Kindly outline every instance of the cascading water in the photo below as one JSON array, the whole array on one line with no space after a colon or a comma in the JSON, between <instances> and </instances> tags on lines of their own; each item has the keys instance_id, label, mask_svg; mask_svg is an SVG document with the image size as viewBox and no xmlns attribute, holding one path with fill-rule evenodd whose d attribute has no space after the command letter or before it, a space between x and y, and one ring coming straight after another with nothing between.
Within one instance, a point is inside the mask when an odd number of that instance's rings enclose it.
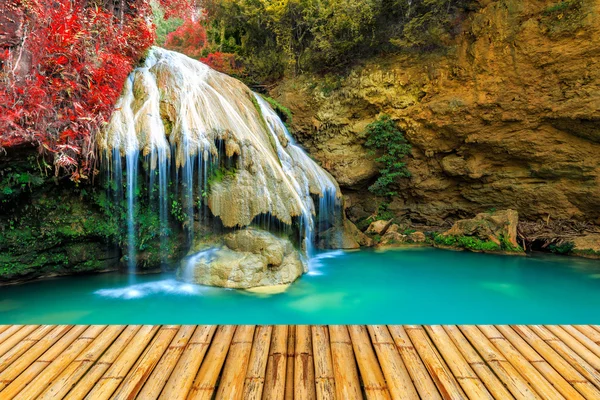
<instances>
[{"instance_id":1,"label":"cascading water","mask_svg":"<svg viewBox=\"0 0 600 400\"><path fill-rule=\"evenodd\" d=\"M104 150L112 171L109 175L117 187L122 184L117 179L125 158L125 195L127 211L127 257L130 270L135 271L136 249L143 244L136 242L136 214L140 181L137 175L148 174L148 199L158 216L162 251L172 223L177 222L184 229L188 248L193 247L197 229L216 219L223 228L243 228L262 218L269 219L269 225L296 226L305 252L310 256L318 233L335 225L340 218L341 194L335 181L298 146L277 114L262 97L252 92L240 82L181 54L153 47L144 65L130 74L109 125L99 137L99 147ZM120 195L114 191L118 202Z\"/></svg>"}]
</instances>

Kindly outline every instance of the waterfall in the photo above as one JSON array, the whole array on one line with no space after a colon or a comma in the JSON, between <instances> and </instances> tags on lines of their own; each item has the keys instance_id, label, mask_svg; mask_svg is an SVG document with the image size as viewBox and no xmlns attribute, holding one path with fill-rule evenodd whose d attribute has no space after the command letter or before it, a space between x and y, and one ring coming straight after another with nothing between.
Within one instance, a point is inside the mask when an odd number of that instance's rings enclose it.
<instances>
[{"instance_id":1,"label":"waterfall","mask_svg":"<svg viewBox=\"0 0 600 400\"><path fill-rule=\"evenodd\" d=\"M166 239L174 222L183 228L187 248L193 247L198 230L215 220L224 228L243 228L259 221L266 221L268 226L283 226L296 231L305 254L311 256L318 233L334 226L341 218L341 194L336 181L298 146L279 116L261 96L252 92L238 80L220 73L197 61L175 52L153 47L143 65L133 71L128 79L109 124L98 137L99 148L103 150L110 170L109 178L117 189L114 196L116 202L121 202L120 185L125 184L124 196L126 205L128 266L131 272L135 271L136 251L142 243L135 240L140 233L136 227L141 181L148 185L148 201L158 218L161 252L166 251ZM142 174L148 175L146 180L137 179ZM127 179L119 180L124 171Z\"/></svg>"}]
</instances>

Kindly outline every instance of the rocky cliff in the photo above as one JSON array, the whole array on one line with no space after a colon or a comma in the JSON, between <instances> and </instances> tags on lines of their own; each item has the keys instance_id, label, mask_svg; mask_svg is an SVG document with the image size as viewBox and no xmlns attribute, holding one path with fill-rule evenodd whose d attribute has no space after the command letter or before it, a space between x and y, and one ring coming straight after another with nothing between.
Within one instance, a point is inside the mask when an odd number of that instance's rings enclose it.
<instances>
[{"instance_id":1,"label":"rocky cliff","mask_svg":"<svg viewBox=\"0 0 600 400\"><path fill-rule=\"evenodd\" d=\"M399 193L388 206L398 218L405 217L414 223L435 226L448 225L449 221L492 209L514 208L529 226L530 234L550 226L559 235L566 225L577 234L597 230L600 223L600 68L600 3L596 1L480 1L478 9L469 15L455 41L446 51L405 53L383 56L355 66L342 77L320 77L303 75L283 81L271 94L291 109L294 115L294 129L300 141L338 181L347 197L348 215L356 222L373 214L383 199L376 199L366 190L379 171L364 145L364 127L382 114L389 114L398 124L414 148L407 165L413 177L398 182Z\"/></svg>"}]
</instances>

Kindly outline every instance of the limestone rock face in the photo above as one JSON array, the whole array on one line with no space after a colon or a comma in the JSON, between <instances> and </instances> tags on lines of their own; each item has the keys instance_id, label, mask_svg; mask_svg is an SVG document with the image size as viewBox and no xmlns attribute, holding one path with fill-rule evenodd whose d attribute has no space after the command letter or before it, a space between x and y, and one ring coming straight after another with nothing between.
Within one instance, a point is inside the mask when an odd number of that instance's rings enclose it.
<instances>
[{"instance_id":1,"label":"limestone rock face","mask_svg":"<svg viewBox=\"0 0 600 400\"><path fill-rule=\"evenodd\" d=\"M223 238L224 246L204 251L183 260L178 273L180 278L204 285L241 289L288 284L294 281L306 271L307 267L299 253L287 239L279 238L268 232L251 228L247 228L227 235Z\"/></svg>"},{"instance_id":2,"label":"limestone rock face","mask_svg":"<svg viewBox=\"0 0 600 400\"><path fill-rule=\"evenodd\" d=\"M517 247L517 235L518 213L513 210L503 210L490 213L480 213L475 218L460 220L455 223L450 230L443 233L446 236L473 236L485 241L492 241L500 245L502 236L514 246Z\"/></svg>"},{"instance_id":3,"label":"limestone rock face","mask_svg":"<svg viewBox=\"0 0 600 400\"><path fill-rule=\"evenodd\" d=\"M545 220L549 216L554 220L600 221L600 69L592 67L600 62L600 9L597 2L583 2L580 11L572 10L573 15L549 16L546 10L556 4L555 0L513 2L515 7L507 7L498 2L482 1L464 22L451 50L445 54L419 53L391 55L370 60L353 68L339 80L339 88L325 91L318 77L304 76L285 79L271 94L291 109L294 115L294 127L300 141L338 181L348 198L348 214L355 222L370 216L381 202L366 189L379 170L366 149L363 145L365 126L385 112L395 120L413 147L412 156L406 159L412 178L399 181L398 195L390 204L389 210L423 224L442 227L444 220L465 218L492 208L516 210L523 221Z\"/></svg>"}]
</instances>

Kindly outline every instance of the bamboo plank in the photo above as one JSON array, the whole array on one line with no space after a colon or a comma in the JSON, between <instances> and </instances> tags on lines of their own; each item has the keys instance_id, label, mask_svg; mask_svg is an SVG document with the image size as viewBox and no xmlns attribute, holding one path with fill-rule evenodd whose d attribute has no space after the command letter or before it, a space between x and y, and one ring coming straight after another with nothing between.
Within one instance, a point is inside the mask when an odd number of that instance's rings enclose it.
<instances>
[{"instance_id":1,"label":"bamboo plank","mask_svg":"<svg viewBox=\"0 0 600 400\"><path fill-rule=\"evenodd\" d=\"M568 362L546 342L544 341L526 326L517 326L510 327L516 332L555 369L559 373L573 386L577 389L577 391L589 399L600 398L597 394L599 393L597 388L590 382L572 365Z\"/></svg>"},{"instance_id":2,"label":"bamboo plank","mask_svg":"<svg viewBox=\"0 0 600 400\"><path fill-rule=\"evenodd\" d=\"M216 399L222 399L226 400L230 399L241 400L244 392L244 385L253 344L253 340L256 326L252 325L246 325L244 326L238 326L232 341L230 347L223 371L217 391Z\"/></svg>"},{"instance_id":3,"label":"bamboo plank","mask_svg":"<svg viewBox=\"0 0 600 400\"><path fill-rule=\"evenodd\" d=\"M5 353L11 349L19 342L29 335L30 333L39 328L39 325L15 325L9 326L5 325L4 327L9 327L0 334L0 357L2 357Z\"/></svg>"},{"instance_id":4,"label":"bamboo plank","mask_svg":"<svg viewBox=\"0 0 600 400\"><path fill-rule=\"evenodd\" d=\"M269 355L269 350L273 328L272 326L259 326L256 330L249 361L243 391L243 399L261 400L265 381L265 377Z\"/></svg>"},{"instance_id":5,"label":"bamboo plank","mask_svg":"<svg viewBox=\"0 0 600 400\"><path fill-rule=\"evenodd\" d=\"M176 365L160 395L160 400L169 400L174 399L181 400L186 398L193 384L212 339L217 329L216 326L203 325L196 328L192 337L183 351L179 360Z\"/></svg>"},{"instance_id":6,"label":"bamboo plank","mask_svg":"<svg viewBox=\"0 0 600 400\"><path fill-rule=\"evenodd\" d=\"M73 326L62 325L58 326L52 327L51 331L41 338L15 361L10 364L10 368L6 369L0 373L0 392L4 389L36 360L69 331Z\"/></svg>"},{"instance_id":7,"label":"bamboo plank","mask_svg":"<svg viewBox=\"0 0 600 400\"><path fill-rule=\"evenodd\" d=\"M315 378L316 394L318 399L335 399L335 383L333 371L333 366L328 329L326 326L311 326L313 350L315 369Z\"/></svg>"},{"instance_id":8,"label":"bamboo plank","mask_svg":"<svg viewBox=\"0 0 600 400\"><path fill-rule=\"evenodd\" d=\"M86 327L80 326L76 326L49 350L35 362L5 389L3 396L10 398L12 389L12 393L26 399L33 398L37 398L39 394L43 392L64 369L69 364L92 342L102 333L106 326L92 326ZM74 337L76 337L66 349L63 347ZM79 331L83 331L80 335L76 335Z\"/></svg>"},{"instance_id":9,"label":"bamboo plank","mask_svg":"<svg viewBox=\"0 0 600 400\"><path fill-rule=\"evenodd\" d=\"M378 362L366 328L360 325L350 325L348 329L353 346L355 356L364 385L364 389L367 399L391 399L390 394L386 384L385 379Z\"/></svg>"},{"instance_id":10,"label":"bamboo plank","mask_svg":"<svg viewBox=\"0 0 600 400\"><path fill-rule=\"evenodd\" d=\"M531 388L527 382L518 372L506 359L501 353L485 336L476 326L460 326L461 331L465 335L472 345L482 356L487 363L511 392L516 399L541 399L539 395Z\"/></svg>"},{"instance_id":11,"label":"bamboo plank","mask_svg":"<svg viewBox=\"0 0 600 400\"><path fill-rule=\"evenodd\" d=\"M85 398L87 399L101 400L110 398L143 352L156 334L160 326L143 325L133 338L130 343L121 353L90 391Z\"/></svg>"},{"instance_id":12,"label":"bamboo plank","mask_svg":"<svg viewBox=\"0 0 600 400\"><path fill-rule=\"evenodd\" d=\"M13 361L17 359L26 351L38 342L42 338L55 328L54 326L34 326L26 326L16 332L5 340L0 346L0 353L2 354L0 357L0 372L4 371Z\"/></svg>"},{"instance_id":13,"label":"bamboo plank","mask_svg":"<svg viewBox=\"0 0 600 400\"><path fill-rule=\"evenodd\" d=\"M380 365L392 399L419 399L418 393L404 364L386 325L368 325L367 328Z\"/></svg>"},{"instance_id":14,"label":"bamboo plank","mask_svg":"<svg viewBox=\"0 0 600 400\"><path fill-rule=\"evenodd\" d=\"M125 328L119 336L106 351L95 364L93 364L90 368L67 395L65 398L69 400L83 399L87 394L101 378L108 369L110 368L126 346L130 344L135 336L140 330L142 326L136 325L130 325Z\"/></svg>"},{"instance_id":15,"label":"bamboo plank","mask_svg":"<svg viewBox=\"0 0 600 400\"><path fill-rule=\"evenodd\" d=\"M426 331L453 374L468 397L474 399L488 399L493 400L493 396L488 391L485 386L456 347L444 329L440 325L424 326Z\"/></svg>"},{"instance_id":16,"label":"bamboo plank","mask_svg":"<svg viewBox=\"0 0 600 400\"><path fill-rule=\"evenodd\" d=\"M441 394L444 399L465 399L466 396L460 385L454 377L449 369L433 345L422 327L414 325L406 325L405 330Z\"/></svg>"},{"instance_id":17,"label":"bamboo plank","mask_svg":"<svg viewBox=\"0 0 600 400\"><path fill-rule=\"evenodd\" d=\"M126 376L121 384L116 390L116 393L110 398L119 399L135 399L150 375L167 349L173 339L179 330L179 326L167 325L159 328L158 332L148 347L145 354L140 358L138 362Z\"/></svg>"},{"instance_id":18,"label":"bamboo plank","mask_svg":"<svg viewBox=\"0 0 600 400\"><path fill-rule=\"evenodd\" d=\"M188 397L190 399L212 399L216 383L226 358L231 343L236 330L235 326L226 325L218 327L210 346L190 391Z\"/></svg>"},{"instance_id":19,"label":"bamboo plank","mask_svg":"<svg viewBox=\"0 0 600 400\"><path fill-rule=\"evenodd\" d=\"M389 325L388 328L395 343L396 347L419 394L423 399L442 400L435 384L432 379L404 329L401 325Z\"/></svg>"},{"instance_id":20,"label":"bamboo plank","mask_svg":"<svg viewBox=\"0 0 600 400\"><path fill-rule=\"evenodd\" d=\"M157 399L174 369L196 328L195 326L187 325L180 328L149 377L143 387L138 396L141 399Z\"/></svg>"},{"instance_id":21,"label":"bamboo plank","mask_svg":"<svg viewBox=\"0 0 600 400\"><path fill-rule=\"evenodd\" d=\"M336 393L337 400L346 399L357 399L362 397L359 378L352 344L348 330L346 326L332 326L329 326L330 341L332 357L332 364L334 373Z\"/></svg>"},{"instance_id":22,"label":"bamboo plank","mask_svg":"<svg viewBox=\"0 0 600 400\"><path fill-rule=\"evenodd\" d=\"M295 363L295 353L296 331L296 326L290 326L288 330L288 339L286 371L285 400L294 400L294 379L295 371L294 373Z\"/></svg>"},{"instance_id":23,"label":"bamboo plank","mask_svg":"<svg viewBox=\"0 0 600 400\"><path fill-rule=\"evenodd\" d=\"M596 369L597 371L600 370L600 359L596 353L600 353L600 347L586 337L575 329L573 329L577 335L580 335L587 339L588 343L583 343L576 337L569 332L564 327L547 325L546 328L561 340L574 351Z\"/></svg>"},{"instance_id":24,"label":"bamboo plank","mask_svg":"<svg viewBox=\"0 0 600 400\"><path fill-rule=\"evenodd\" d=\"M564 397L568 399L582 400L585 398L545 360L523 339L509 326L496 326L495 328L528 360Z\"/></svg>"},{"instance_id":25,"label":"bamboo plank","mask_svg":"<svg viewBox=\"0 0 600 400\"><path fill-rule=\"evenodd\" d=\"M543 398L565 399L555 387L551 385L535 367L508 341L502 335L495 327L487 325L477 327L502 354L519 372L535 391Z\"/></svg>"},{"instance_id":26,"label":"bamboo plank","mask_svg":"<svg viewBox=\"0 0 600 400\"><path fill-rule=\"evenodd\" d=\"M288 326L284 325L274 326L269 352L269 356L267 364L267 368L263 393L263 400L283 400L285 395L285 382L287 367L287 358Z\"/></svg>"},{"instance_id":27,"label":"bamboo plank","mask_svg":"<svg viewBox=\"0 0 600 400\"><path fill-rule=\"evenodd\" d=\"M298 325L296 328L296 336L294 366L294 399L299 400L311 399L310 400L316 399L315 377L314 364L310 326L306 325Z\"/></svg>"},{"instance_id":28,"label":"bamboo plank","mask_svg":"<svg viewBox=\"0 0 600 400\"><path fill-rule=\"evenodd\" d=\"M91 366L114 341L117 337L126 327L125 326L109 326L81 353L77 357L74 361L67 366L51 383L37 398L39 400L48 400L62 398L67 394Z\"/></svg>"},{"instance_id":29,"label":"bamboo plank","mask_svg":"<svg viewBox=\"0 0 600 400\"><path fill-rule=\"evenodd\" d=\"M554 334L542 326L531 325L527 327L537 335L578 371L582 375L591 382L598 388L600 388L600 374L588 363L573 350L563 342L558 339Z\"/></svg>"},{"instance_id":30,"label":"bamboo plank","mask_svg":"<svg viewBox=\"0 0 600 400\"><path fill-rule=\"evenodd\" d=\"M443 327L462 355L493 396L497 399L514 399L514 398L490 368L483 360L477 352L471 345L456 325Z\"/></svg>"}]
</instances>

